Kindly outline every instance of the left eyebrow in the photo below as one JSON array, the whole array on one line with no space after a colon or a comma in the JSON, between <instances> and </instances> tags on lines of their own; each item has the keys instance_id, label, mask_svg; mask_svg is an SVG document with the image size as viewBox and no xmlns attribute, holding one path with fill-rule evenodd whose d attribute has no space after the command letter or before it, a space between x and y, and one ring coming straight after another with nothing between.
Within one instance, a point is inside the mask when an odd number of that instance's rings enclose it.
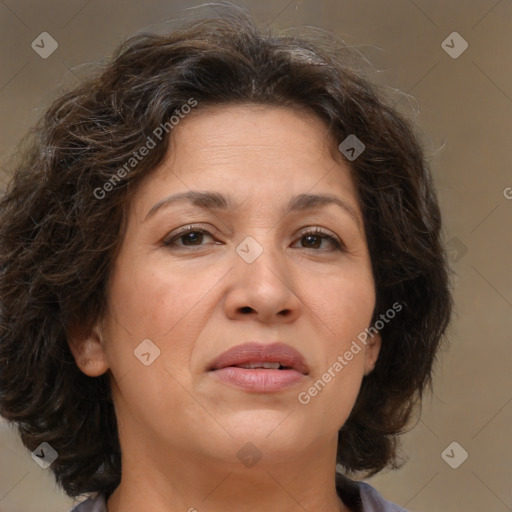
<instances>
[{"instance_id":1,"label":"left eyebrow","mask_svg":"<svg viewBox=\"0 0 512 512\"><path fill-rule=\"evenodd\" d=\"M149 211L143 221L144 222L159 210L180 202L189 202L198 207L203 209L226 210L233 205L233 201L228 197L216 192L204 191L189 191L171 195L157 202ZM354 220L361 231L361 220L354 207L349 204L337 196L330 194L300 194L290 200L285 211L285 215L294 212L311 210L317 208L327 206L333 204L338 206Z\"/></svg>"},{"instance_id":2,"label":"left eyebrow","mask_svg":"<svg viewBox=\"0 0 512 512\"><path fill-rule=\"evenodd\" d=\"M362 228L361 220L354 207L349 204L337 196L330 194L300 194L291 200L287 208L286 214L297 211L305 211L333 204L338 206L354 220L361 232Z\"/></svg>"}]
</instances>

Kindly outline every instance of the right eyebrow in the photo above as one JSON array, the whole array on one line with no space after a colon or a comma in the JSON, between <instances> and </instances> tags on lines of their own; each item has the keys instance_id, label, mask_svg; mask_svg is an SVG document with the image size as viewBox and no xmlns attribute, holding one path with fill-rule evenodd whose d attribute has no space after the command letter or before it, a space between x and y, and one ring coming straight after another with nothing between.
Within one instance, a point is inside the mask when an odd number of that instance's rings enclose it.
<instances>
[{"instance_id":1,"label":"right eyebrow","mask_svg":"<svg viewBox=\"0 0 512 512\"><path fill-rule=\"evenodd\" d=\"M143 221L144 222L162 208L170 206L178 202L189 201L195 206L205 209L210 209L225 210L229 208L231 204L230 199L220 193L212 192L189 191L171 195L157 202L148 212Z\"/></svg>"}]
</instances>

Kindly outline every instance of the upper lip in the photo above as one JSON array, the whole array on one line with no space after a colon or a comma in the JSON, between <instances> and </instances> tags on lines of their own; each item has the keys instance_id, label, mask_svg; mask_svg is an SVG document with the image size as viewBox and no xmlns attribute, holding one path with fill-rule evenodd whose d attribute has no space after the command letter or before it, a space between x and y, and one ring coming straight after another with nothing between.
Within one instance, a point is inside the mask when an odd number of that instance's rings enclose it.
<instances>
[{"instance_id":1,"label":"upper lip","mask_svg":"<svg viewBox=\"0 0 512 512\"><path fill-rule=\"evenodd\" d=\"M209 371L216 370L227 367L250 363L267 362L275 362L304 374L309 374L309 369L302 355L295 348L280 342L269 344L251 342L232 347L223 353L213 361L208 368Z\"/></svg>"}]
</instances>

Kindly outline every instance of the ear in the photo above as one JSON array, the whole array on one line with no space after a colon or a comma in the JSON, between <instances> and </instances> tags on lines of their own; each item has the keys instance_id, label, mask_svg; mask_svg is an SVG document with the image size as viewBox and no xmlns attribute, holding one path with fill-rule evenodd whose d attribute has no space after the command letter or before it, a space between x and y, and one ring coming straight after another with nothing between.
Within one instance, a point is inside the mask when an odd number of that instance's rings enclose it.
<instances>
[{"instance_id":1,"label":"ear","mask_svg":"<svg viewBox=\"0 0 512 512\"><path fill-rule=\"evenodd\" d=\"M364 371L364 376L368 375L374 368L377 361L381 346L382 341L380 333L378 333L373 336L369 337L366 346L365 354Z\"/></svg>"},{"instance_id":2,"label":"ear","mask_svg":"<svg viewBox=\"0 0 512 512\"><path fill-rule=\"evenodd\" d=\"M88 334L78 326L73 326L67 329L67 335L68 345L78 367L83 373L91 377L96 377L105 373L109 368L108 362L104 350L101 326L98 322Z\"/></svg>"}]
</instances>

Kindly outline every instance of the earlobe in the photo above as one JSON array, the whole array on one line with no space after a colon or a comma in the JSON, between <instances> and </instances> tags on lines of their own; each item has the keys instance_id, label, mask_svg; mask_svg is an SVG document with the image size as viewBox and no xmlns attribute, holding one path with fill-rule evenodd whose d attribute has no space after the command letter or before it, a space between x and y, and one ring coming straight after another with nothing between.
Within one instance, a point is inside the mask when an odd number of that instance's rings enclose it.
<instances>
[{"instance_id":1,"label":"earlobe","mask_svg":"<svg viewBox=\"0 0 512 512\"><path fill-rule=\"evenodd\" d=\"M80 328L72 328L68 329L68 345L78 367L83 373L91 377L96 377L105 373L109 367L104 350L101 328L98 323L89 334L84 333Z\"/></svg>"},{"instance_id":2,"label":"earlobe","mask_svg":"<svg viewBox=\"0 0 512 512\"><path fill-rule=\"evenodd\" d=\"M379 354L382 342L380 332L368 339L365 352L364 375L366 376L372 372L376 364Z\"/></svg>"}]
</instances>

